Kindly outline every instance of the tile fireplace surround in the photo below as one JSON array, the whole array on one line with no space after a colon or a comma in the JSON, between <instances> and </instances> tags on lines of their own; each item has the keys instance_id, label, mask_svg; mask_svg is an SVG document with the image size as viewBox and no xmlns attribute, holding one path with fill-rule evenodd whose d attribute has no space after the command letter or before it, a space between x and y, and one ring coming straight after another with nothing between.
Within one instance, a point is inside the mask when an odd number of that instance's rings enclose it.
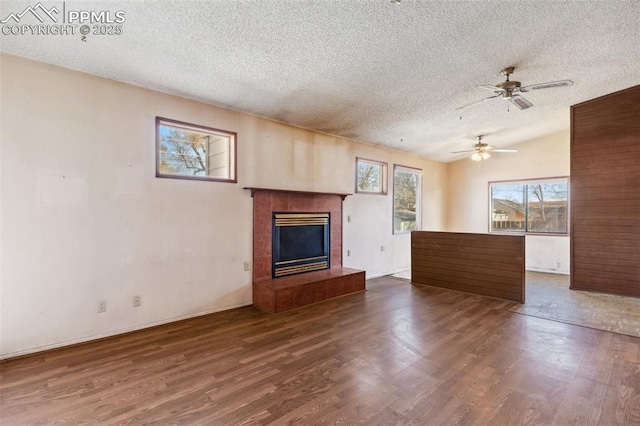
<instances>
[{"instance_id":1,"label":"tile fireplace surround","mask_svg":"<svg viewBox=\"0 0 640 426\"><path fill-rule=\"evenodd\" d=\"M364 290L364 271L342 268L342 202L348 194L305 192L250 187L245 189L251 190L253 200L253 284L254 306L270 312L275 312L325 300L329 298ZM323 213L330 213L330 270L312 272L281 278L272 279L272 218L274 212ZM314 297L309 296L310 292L316 293Z\"/></svg>"}]
</instances>

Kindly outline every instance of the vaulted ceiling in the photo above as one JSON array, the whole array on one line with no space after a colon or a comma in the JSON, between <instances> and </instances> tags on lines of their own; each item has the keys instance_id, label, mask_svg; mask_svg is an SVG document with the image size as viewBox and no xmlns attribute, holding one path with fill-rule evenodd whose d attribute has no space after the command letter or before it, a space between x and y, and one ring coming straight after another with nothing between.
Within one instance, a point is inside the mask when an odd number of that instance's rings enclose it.
<instances>
[{"instance_id":1,"label":"vaulted ceiling","mask_svg":"<svg viewBox=\"0 0 640 426\"><path fill-rule=\"evenodd\" d=\"M125 11L121 35L87 35L84 42L79 34L65 36L1 35L1 51L245 112L339 136L401 150L444 162L458 158L450 152L469 148L477 134L488 135L484 141L501 148L568 128L570 105L640 84L640 3L636 1L532 1L514 2L492 1L456 2L451 1L327 0L226 0L222 1L90 2L65 2L66 9ZM498 97L459 111L455 108L494 94L476 86L502 82L501 68L516 66L512 79L527 85L570 78L574 86L542 90L522 94L535 106L523 111ZM20 12L31 3L2 1L0 17ZM62 2L43 2L44 6L62 8Z\"/></svg>"}]
</instances>

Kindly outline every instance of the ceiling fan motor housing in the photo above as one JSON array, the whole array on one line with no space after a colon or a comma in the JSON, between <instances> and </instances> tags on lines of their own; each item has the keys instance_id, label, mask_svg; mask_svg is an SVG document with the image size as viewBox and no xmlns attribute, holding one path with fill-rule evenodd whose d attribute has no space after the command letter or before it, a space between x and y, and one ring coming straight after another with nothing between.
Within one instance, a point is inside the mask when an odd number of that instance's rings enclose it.
<instances>
[{"instance_id":1,"label":"ceiling fan motor housing","mask_svg":"<svg viewBox=\"0 0 640 426\"><path fill-rule=\"evenodd\" d=\"M501 70L501 74L506 77L506 81L496 84L496 88L497 87L503 90L502 97L505 99L509 99L512 97L512 93L520 90L521 84L519 81L510 81L509 79L510 75L515 71L515 67L508 67Z\"/></svg>"},{"instance_id":2,"label":"ceiling fan motor housing","mask_svg":"<svg viewBox=\"0 0 640 426\"><path fill-rule=\"evenodd\" d=\"M518 81L507 81L499 83L495 86L505 90L511 90L516 89L521 87L521 83Z\"/></svg>"}]
</instances>

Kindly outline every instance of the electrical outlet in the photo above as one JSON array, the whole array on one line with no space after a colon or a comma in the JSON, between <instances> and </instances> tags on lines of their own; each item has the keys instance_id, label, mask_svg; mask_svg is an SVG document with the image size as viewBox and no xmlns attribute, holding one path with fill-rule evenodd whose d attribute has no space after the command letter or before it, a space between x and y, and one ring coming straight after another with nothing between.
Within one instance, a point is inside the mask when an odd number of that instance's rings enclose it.
<instances>
[{"instance_id":1,"label":"electrical outlet","mask_svg":"<svg viewBox=\"0 0 640 426\"><path fill-rule=\"evenodd\" d=\"M348 251L347 249L347 257L350 257L350 253L351 254L349 249Z\"/></svg>"},{"instance_id":2,"label":"electrical outlet","mask_svg":"<svg viewBox=\"0 0 640 426\"><path fill-rule=\"evenodd\" d=\"M107 301L105 300L100 300L98 306L98 313L102 313L106 312L107 308Z\"/></svg>"},{"instance_id":3,"label":"electrical outlet","mask_svg":"<svg viewBox=\"0 0 640 426\"><path fill-rule=\"evenodd\" d=\"M136 307L140 307L141 305L141 296L137 295L133 297L133 306Z\"/></svg>"},{"instance_id":4,"label":"electrical outlet","mask_svg":"<svg viewBox=\"0 0 640 426\"><path fill-rule=\"evenodd\" d=\"M557 262L557 269L561 269L561 264L562 266L561 262Z\"/></svg>"},{"instance_id":5,"label":"electrical outlet","mask_svg":"<svg viewBox=\"0 0 640 426\"><path fill-rule=\"evenodd\" d=\"M385 251L385 247L383 246L381 246L380 249L381 252L384 252Z\"/></svg>"},{"instance_id":6,"label":"electrical outlet","mask_svg":"<svg viewBox=\"0 0 640 426\"><path fill-rule=\"evenodd\" d=\"M347 222L350 223L351 221L351 215L347 215Z\"/></svg>"},{"instance_id":7,"label":"electrical outlet","mask_svg":"<svg viewBox=\"0 0 640 426\"><path fill-rule=\"evenodd\" d=\"M250 271L250 262L246 261L244 263L244 271Z\"/></svg>"}]
</instances>

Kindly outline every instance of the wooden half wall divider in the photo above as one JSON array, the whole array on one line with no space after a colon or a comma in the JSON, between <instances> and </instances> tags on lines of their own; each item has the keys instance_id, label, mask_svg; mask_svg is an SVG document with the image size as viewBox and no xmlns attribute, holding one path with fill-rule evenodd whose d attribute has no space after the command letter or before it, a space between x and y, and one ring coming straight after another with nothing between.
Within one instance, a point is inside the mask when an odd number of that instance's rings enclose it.
<instances>
[{"instance_id":1,"label":"wooden half wall divider","mask_svg":"<svg viewBox=\"0 0 640 426\"><path fill-rule=\"evenodd\" d=\"M411 235L411 279L414 284L421 284L506 299L525 303L525 235L505 235L420 231L413 231Z\"/></svg>"}]
</instances>

